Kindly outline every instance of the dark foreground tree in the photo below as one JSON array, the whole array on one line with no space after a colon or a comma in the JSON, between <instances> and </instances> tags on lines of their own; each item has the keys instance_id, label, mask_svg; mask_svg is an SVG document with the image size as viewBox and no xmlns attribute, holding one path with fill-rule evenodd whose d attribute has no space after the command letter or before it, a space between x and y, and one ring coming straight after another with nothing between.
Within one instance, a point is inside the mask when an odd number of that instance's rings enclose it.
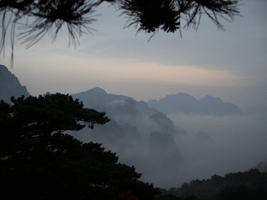
<instances>
[{"instance_id":1,"label":"dark foreground tree","mask_svg":"<svg viewBox=\"0 0 267 200\"><path fill-rule=\"evenodd\" d=\"M13 54L15 35L16 24L20 24L21 31L18 38L24 38L24 43L27 43L28 48L40 40L46 33L50 31L53 40L55 40L60 29L66 24L69 33L70 43L75 45L79 42L78 38L84 34L92 31L93 29L87 26L96 21L94 14L98 6L104 2L110 3L118 9L122 15L129 17L125 27L135 26L138 32L143 31L146 33L152 33L152 37L159 29L168 32L174 32L181 29L181 27L191 27L192 25L196 28L199 26L202 13L207 15L216 25L220 29L224 29L218 18L222 18L232 22L235 16L239 14L238 7L240 0L0 0L0 13L2 16L2 31L0 45L0 53L2 53L4 47L6 34L9 26L11 26L11 38L12 54L11 59L13 59ZM30 24L28 18L36 19ZM186 21L182 26L182 19Z\"/></svg>"},{"instance_id":2,"label":"dark foreground tree","mask_svg":"<svg viewBox=\"0 0 267 200\"><path fill-rule=\"evenodd\" d=\"M150 199L160 192L158 189L154 188L152 184L145 183L139 180L141 174L135 172L135 168L122 164L118 163L118 157L109 151L105 151L101 144L93 143L84 143L67 134L63 134L63 130L80 130L85 126L78 122L86 122L92 129L94 124L103 124L109 121L105 114L84 108L82 104L70 96L57 93L57 94L35 97L12 99L13 105L11 106L2 101L0 104L0 133L1 138L0 173L1 195L11 199L50 199L74 200L85 199L121 199L125 198L124 191L139 199Z\"/></svg>"},{"instance_id":3,"label":"dark foreground tree","mask_svg":"<svg viewBox=\"0 0 267 200\"><path fill-rule=\"evenodd\" d=\"M24 96L16 99L13 97L10 98L14 105L10 106L3 101L1 101L1 118L0 122L1 126L0 128L1 132L0 144L1 152L0 156L2 157L12 155L19 152L23 154L23 149L17 150L15 147L19 141L34 140L41 138L44 140L48 140L52 133L59 131L71 130L76 131L80 130L86 126L80 123L82 122L87 123L90 128L94 128L94 124L105 124L110 120L106 117L104 112L98 112L92 109L83 108L83 103L78 101L78 99L74 100L71 96L58 93L56 94L36 97L30 96L24 100Z\"/></svg>"}]
</instances>

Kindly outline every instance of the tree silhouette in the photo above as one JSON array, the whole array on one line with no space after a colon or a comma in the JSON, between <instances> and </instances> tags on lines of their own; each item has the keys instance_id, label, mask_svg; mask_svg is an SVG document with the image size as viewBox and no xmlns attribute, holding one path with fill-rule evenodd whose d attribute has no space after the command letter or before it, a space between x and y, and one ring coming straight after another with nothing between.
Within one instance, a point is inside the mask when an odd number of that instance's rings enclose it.
<instances>
[{"instance_id":1,"label":"tree silhouette","mask_svg":"<svg viewBox=\"0 0 267 200\"><path fill-rule=\"evenodd\" d=\"M11 106L3 101L0 102L0 145L1 149L0 160L0 174L1 194L11 199L50 199L62 199L66 200L81 199L121 199L121 195L122 191L131 191L131 196L140 199L150 199L160 192L158 189L154 188L152 184L145 183L139 180L142 174L135 172L135 168L122 164L118 163L118 157L113 153L109 151L105 151L101 144L95 143L84 143L67 134L62 134L66 130L73 130L77 131L81 129L85 126L82 122L89 124L89 128L93 128L94 124L106 124L109 120L104 113L100 113L94 110L83 108L83 104L77 100L73 100L71 96L57 93L43 96L26 98L22 97L16 99L12 98L13 105Z\"/></svg>"},{"instance_id":2,"label":"tree silhouette","mask_svg":"<svg viewBox=\"0 0 267 200\"><path fill-rule=\"evenodd\" d=\"M40 40L46 33L50 31L53 40L55 40L60 29L66 23L69 35L69 45L79 43L79 37L93 30L89 25L96 21L94 13L97 7L104 2L110 3L120 11L121 15L125 15L128 19L125 27L135 26L137 29L137 33L143 31L146 33L152 33L152 37L157 31L162 30L166 32L174 32L181 29L182 25L181 19L186 21L184 27L188 28L192 26L197 29L200 23L201 15L206 14L216 25L219 29L223 29L223 25L219 22L219 17L232 22L235 16L239 14L238 6L239 0L0 0L0 12L2 15L2 32L0 44L0 53L2 53L5 43L5 39L8 28L11 24L11 48L12 46L11 60L13 60L13 55L15 35L15 28L18 23L22 26L21 31L18 35L20 39L25 38L23 43L27 43L28 48ZM32 17L36 20L29 24L27 19ZM8 13L12 13L8 20L6 19Z\"/></svg>"},{"instance_id":3,"label":"tree silhouette","mask_svg":"<svg viewBox=\"0 0 267 200\"><path fill-rule=\"evenodd\" d=\"M189 184L186 182L177 188L171 188L168 190L161 190L163 195L175 195L179 197L186 197L185 200L189 196L193 195L197 198L208 199L225 200L234 199L232 200L243 199L266 199L267 195L267 173L262 173L257 169L253 168L247 171L235 173L229 173L222 177L215 174L206 180L204 179L201 181L197 179L196 180L192 180Z\"/></svg>"},{"instance_id":4,"label":"tree silhouette","mask_svg":"<svg viewBox=\"0 0 267 200\"><path fill-rule=\"evenodd\" d=\"M8 105L1 99L1 119L0 123L1 137L1 157L16 153L8 149L16 149L13 145L14 142L19 142L20 140L35 139L41 137L45 139L49 138L53 132L60 131L71 130L78 131L85 127L85 125L80 124L79 121L87 123L90 128L94 128L94 124L106 124L109 120L105 115L105 113L101 113L91 109L83 108L83 104L76 99L75 102L71 96L58 93L55 94L36 97L30 96L24 100L24 96L16 99L12 96L11 101L13 102L13 106Z\"/></svg>"},{"instance_id":5,"label":"tree silhouette","mask_svg":"<svg viewBox=\"0 0 267 200\"><path fill-rule=\"evenodd\" d=\"M267 173L267 160L265 162L261 161L259 164L258 162L258 165L256 166L257 170L258 168L260 172L264 172Z\"/></svg>"}]
</instances>

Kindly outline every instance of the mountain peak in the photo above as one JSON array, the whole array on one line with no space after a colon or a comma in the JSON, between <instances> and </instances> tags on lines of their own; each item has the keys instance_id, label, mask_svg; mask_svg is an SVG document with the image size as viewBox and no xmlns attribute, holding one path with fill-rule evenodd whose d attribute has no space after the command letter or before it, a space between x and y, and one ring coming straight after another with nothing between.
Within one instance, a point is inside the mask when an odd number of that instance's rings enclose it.
<instances>
[{"instance_id":1,"label":"mountain peak","mask_svg":"<svg viewBox=\"0 0 267 200\"><path fill-rule=\"evenodd\" d=\"M204 101L211 103L212 102L216 103L221 104L223 103L221 99L222 98L217 97L219 98L216 98L214 97L207 95L206 96L200 99L199 98L199 102Z\"/></svg>"},{"instance_id":2,"label":"mountain peak","mask_svg":"<svg viewBox=\"0 0 267 200\"><path fill-rule=\"evenodd\" d=\"M215 98L211 96L207 95L204 97L198 100L194 97L186 93L179 92L176 94L167 95L163 98L158 101L155 100L151 100L147 102L150 107L158 110L166 114L178 112L181 112L185 114L197 114L212 115L216 115L220 116L236 114L241 115L243 114L241 110L235 105L230 103L223 103L221 99L222 98Z\"/></svg>"},{"instance_id":3,"label":"mountain peak","mask_svg":"<svg viewBox=\"0 0 267 200\"><path fill-rule=\"evenodd\" d=\"M88 92L93 92L101 94L107 94L107 92L103 89L99 87L94 87L96 88L93 88L87 91Z\"/></svg>"},{"instance_id":4,"label":"mountain peak","mask_svg":"<svg viewBox=\"0 0 267 200\"><path fill-rule=\"evenodd\" d=\"M9 71L7 67L3 65L0 65L0 99L4 100L5 102L10 104L12 103L10 99L11 96L14 96L15 98L19 97L23 95L26 97L30 96L30 94L27 90L26 86L22 86L19 81L17 77Z\"/></svg>"},{"instance_id":5,"label":"mountain peak","mask_svg":"<svg viewBox=\"0 0 267 200\"><path fill-rule=\"evenodd\" d=\"M3 71L6 72L12 73L10 72L9 72L8 68L5 66L0 64L0 69L2 73Z\"/></svg>"}]
</instances>

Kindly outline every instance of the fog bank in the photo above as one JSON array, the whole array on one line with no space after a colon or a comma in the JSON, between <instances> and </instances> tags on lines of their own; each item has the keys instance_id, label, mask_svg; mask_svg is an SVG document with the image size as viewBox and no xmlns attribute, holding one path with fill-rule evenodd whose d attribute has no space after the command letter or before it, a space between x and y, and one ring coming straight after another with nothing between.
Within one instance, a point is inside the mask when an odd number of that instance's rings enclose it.
<instances>
[{"instance_id":1,"label":"fog bank","mask_svg":"<svg viewBox=\"0 0 267 200\"><path fill-rule=\"evenodd\" d=\"M151 133L154 131L165 132L147 116L144 116L139 113L134 115L123 113L116 114L115 110L112 110L112 115L117 121L113 120L104 126L98 126L93 130L86 128L78 133L68 132L77 138L85 142L90 142L90 141L103 143L103 147L116 153L119 158L119 162L135 167L137 172L142 174L141 180L153 183L155 186L163 188L177 187L185 182L189 182L194 179L207 179L215 174L222 176L231 172L245 171L256 166L259 162L267 159L267 125L263 116L265 115L254 114L239 116L235 115L222 117L194 115L187 115L178 113L165 116L174 122L172 123L177 127L184 129L188 133L176 133L170 134L174 140L176 151L181 153L183 161L178 159L179 154L167 153L166 144L162 144L161 153L155 152L151 146Z\"/></svg>"}]
</instances>

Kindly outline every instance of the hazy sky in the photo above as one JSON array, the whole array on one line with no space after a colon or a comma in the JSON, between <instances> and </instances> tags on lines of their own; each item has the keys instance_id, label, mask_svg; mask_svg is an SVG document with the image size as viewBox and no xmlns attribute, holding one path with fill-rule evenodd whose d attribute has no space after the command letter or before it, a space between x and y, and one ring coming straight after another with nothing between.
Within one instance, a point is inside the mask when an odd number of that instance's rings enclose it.
<instances>
[{"instance_id":1,"label":"hazy sky","mask_svg":"<svg viewBox=\"0 0 267 200\"><path fill-rule=\"evenodd\" d=\"M267 1L263 0L244 0L240 9L242 17L236 17L234 24L221 19L226 31L219 30L210 20L203 16L200 26L197 32L193 29L182 29L182 40L179 33L167 33L159 32L148 42L150 35L141 33L137 34L134 28L123 29L127 19L120 15L114 8L103 5L97 10L96 14L101 14L91 27L97 30L90 34L80 38L80 45L75 48L73 47L68 48L68 35L65 29L59 32L57 40L52 44L51 38L48 34L38 43L29 49L25 50L25 45L21 45L22 40L15 42L15 58L14 69L10 68L10 52L9 41L6 42L5 57L0 56L0 62L19 78L22 85L26 85L29 92L33 95L39 95L47 92L76 93L96 87L101 87L109 93L127 95L139 100L158 99L172 93L185 92L199 99L204 96L209 95L222 98L223 102L228 101L242 107L251 106L266 106L267 98Z\"/></svg>"},{"instance_id":2,"label":"hazy sky","mask_svg":"<svg viewBox=\"0 0 267 200\"><path fill-rule=\"evenodd\" d=\"M234 24L221 19L221 23L225 26L225 31L219 30L210 20L203 16L198 30L190 29L182 29L182 40L179 33L167 33L159 32L148 42L151 35L141 33L137 34L134 28L123 29L127 20L112 7L107 8L107 4L100 6L96 13L101 15L91 27L97 30L80 38L80 44L76 48L68 46L69 39L66 29L60 31L57 40L52 43L51 36L47 35L38 43L26 50L26 44L20 44L23 40L16 40L15 49L14 67L10 68L10 41L7 37L5 52L5 57L0 56L0 63L6 66L11 72L17 76L21 84L26 86L31 95L43 94L48 91L52 93L58 92L71 94L89 90L95 87L100 87L109 93L126 95L139 100L159 99L168 94L175 94L179 92L185 92L199 99L207 95L221 98L224 103L228 101L239 106L246 115L242 116L221 117L207 116L168 115L176 125L187 130L190 137L200 131L207 132L214 139L214 143L206 144L198 144L189 138L175 138L185 159L185 169L173 173L165 172L161 169L154 172L163 172L155 176L144 173L143 179L167 187L180 183L197 178L207 178L216 173L220 175L241 170L247 170L266 158L267 100L267 0L243 0L240 9L242 17L236 17ZM141 162L135 166L144 166ZM124 158L124 154L119 158ZM143 168L139 168L142 173Z\"/></svg>"}]
</instances>

